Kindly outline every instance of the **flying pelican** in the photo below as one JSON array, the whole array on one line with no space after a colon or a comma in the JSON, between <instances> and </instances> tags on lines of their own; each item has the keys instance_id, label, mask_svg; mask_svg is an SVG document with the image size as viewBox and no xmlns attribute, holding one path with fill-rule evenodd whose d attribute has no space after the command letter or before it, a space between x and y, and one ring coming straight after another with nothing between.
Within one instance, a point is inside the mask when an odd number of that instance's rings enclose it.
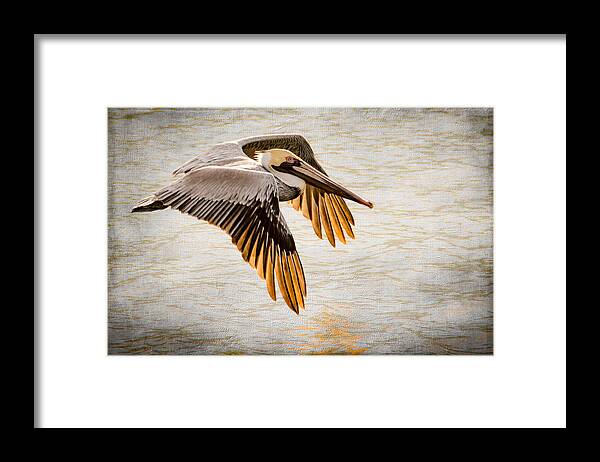
<instances>
[{"instance_id":1,"label":"flying pelican","mask_svg":"<svg viewBox=\"0 0 600 462\"><path fill-rule=\"evenodd\" d=\"M331 179L315 158L312 148L303 136L298 134L279 134L250 137L216 145L205 154L193 158L172 173L179 179L139 202L131 212L149 212L170 207L219 227L230 235L245 261L255 268L260 278L265 279L269 296L276 301L274 272L283 300L298 315L307 293L304 272L293 237L279 208L279 201L290 201L293 207L311 221L315 233L322 240L322 226L330 244L335 247L335 234L341 242L346 243L344 232L353 239L354 219L344 199L348 199L371 208L372 204Z\"/></svg>"}]
</instances>

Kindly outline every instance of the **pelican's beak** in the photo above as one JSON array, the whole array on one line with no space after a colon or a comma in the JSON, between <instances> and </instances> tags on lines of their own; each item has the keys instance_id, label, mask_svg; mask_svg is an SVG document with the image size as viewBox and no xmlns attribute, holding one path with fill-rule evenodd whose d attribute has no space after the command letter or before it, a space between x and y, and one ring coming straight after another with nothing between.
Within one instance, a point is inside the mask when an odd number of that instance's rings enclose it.
<instances>
[{"instance_id":1,"label":"pelican's beak","mask_svg":"<svg viewBox=\"0 0 600 462\"><path fill-rule=\"evenodd\" d=\"M272 167L277 169L294 175L302 179L309 184L325 191L353 201L373 209L373 204L357 195L338 183L332 180L327 176L302 160L296 158L296 162L292 164L285 162L278 167Z\"/></svg>"}]
</instances>

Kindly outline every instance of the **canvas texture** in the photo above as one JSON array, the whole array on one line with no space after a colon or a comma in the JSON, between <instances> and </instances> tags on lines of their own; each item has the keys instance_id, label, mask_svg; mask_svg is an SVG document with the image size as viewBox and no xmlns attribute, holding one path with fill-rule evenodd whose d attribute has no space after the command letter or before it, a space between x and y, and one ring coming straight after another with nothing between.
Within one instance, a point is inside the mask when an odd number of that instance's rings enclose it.
<instances>
[{"instance_id":1,"label":"canvas texture","mask_svg":"<svg viewBox=\"0 0 600 462\"><path fill-rule=\"evenodd\" d=\"M415 355L493 354L493 109L485 108L109 108L108 121L108 355L246 355L381 354ZM216 144L246 137L282 133L301 133L309 143L316 158L331 178L374 204L373 209L346 200L355 221L354 238L331 245L323 232L323 240L316 236L310 221L285 201L279 204L294 240L306 278L305 308L295 314L278 294L273 302L257 272L245 261L227 233L208 223L170 208L146 213L130 213L139 201L175 181L170 173L193 157L206 153Z\"/></svg>"}]
</instances>

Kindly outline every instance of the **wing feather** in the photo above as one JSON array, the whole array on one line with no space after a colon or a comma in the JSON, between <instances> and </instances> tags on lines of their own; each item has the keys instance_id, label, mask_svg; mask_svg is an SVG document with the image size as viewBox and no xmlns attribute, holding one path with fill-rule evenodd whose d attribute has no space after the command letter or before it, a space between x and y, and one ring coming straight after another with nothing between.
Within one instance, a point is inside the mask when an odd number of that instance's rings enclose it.
<instances>
[{"instance_id":1,"label":"wing feather","mask_svg":"<svg viewBox=\"0 0 600 462\"><path fill-rule=\"evenodd\" d=\"M270 296L275 302L276 296L274 278L273 271L274 273L274 257L275 253L274 246L271 240L269 240L268 248L267 252L266 269L266 279L267 289Z\"/></svg>"},{"instance_id":2,"label":"wing feather","mask_svg":"<svg viewBox=\"0 0 600 462\"><path fill-rule=\"evenodd\" d=\"M299 258L297 253L296 252L293 256L296 272L298 275L302 293L303 297L306 297L307 293L306 286L306 282L302 265Z\"/></svg>"},{"instance_id":3,"label":"wing feather","mask_svg":"<svg viewBox=\"0 0 600 462\"><path fill-rule=\"evenodd\" d=\"M307 185L304 192L310 191L311 215L312 217L311 222L316 235L322 240L322 233L321 228L320 215L318 203L318 192L313 190L312 186Z\"/></svg>"},{"instance_id":4,"label":"wing feather","mask_svg":"<svg viewBox=\"0 0 600 462\"><path fill-rule=\"evenodd\" d=\"M340 203L344 199L335 195L331 195L332 202L340 223L350 238L354 239L355 237L350 223L347 216L344 212Z\"/></svg>"},{"instance_id":5,"label":"wing feather","mask_svg":"<svg viewBox=\"0 0 600 462\"><path fill-rule=\"evenodd\" d=\"M305 191L305 193L300 195L301 205L301 210L304 217L310 220L311 220L311 216L310 201L311 201L310 194L310 189L309 191Z\"/></svg>"},{"instance_id":6,"label":"wing feather","mask_svg":"<svg viewBox=\"0 0 600 462\"><path fill-rule=\"evenodd\" d=\"M326 235L331 245L335 248L335 239L333 235L333 231L330 220L327 210L326 203L325 194L319 194L319 211L322 225L325 230Z\"/></svg>"},{"instance_id":7,"label":"wing feather","mask_svg":"<svg viewBox=\"0 0 600 462\"><path fill-rule=\"evenodd\" d=\"M287 254L287 263L291 277L292 283L294 288L296 300L300 308L304 309L304 302L302 290L300 283L299 278L296 267L294 262L294 258L291 254Z\"/></svg>"},{"instance_id":8,"label":"wing feather","mask_svg":"<svg viewBox=\"0 0 600 462\"><path fill-rule=\"evenodd\" d=\"M300 306L300 302L296 299L296 294L292 280L291 271L289 266L289 262L287 256L287 252L283 251L280 254L281 258L283 277L284 275L284 280L288 293L289 297L296 309Z\"/></svg>"},{"instance_id":9,"label":"wing feather","mask_svg":"<svg viewBox=\"0 0 600 462\"><path fill-rule=\"evenodd\" d=\"M297 313L299 312L296 304L292 302L292 300L286 282L285 277L283 273L282 254L281 249L277 249L275 252L275 274L277 278L279 285L280 291L287 305L293 310Z\"/></svg>"},{"instance_id":10,"label":"wing feather","mask_svg":"<svg viewBox=\"0 0 600 462\"><path fill-rule=\"evenodd\" d=\"M346 240L343 232L341 228L337 214L334 209L330 194L324 194L327 213L333 229L339 240L344 244L346 244Z\"/></svg>"},{"instance_id":11,"label":"wing feather","mask_svg":"<svg viewBox=\"0 0 600 462\"><path fill-rule=\"evenodd\" d=\"M264 261L265 243L266 239L262 239L258 244L259 249L257 253L256 267L257 273L261 279L265 280L265 259Z\"/></svg>"}]
</instances>

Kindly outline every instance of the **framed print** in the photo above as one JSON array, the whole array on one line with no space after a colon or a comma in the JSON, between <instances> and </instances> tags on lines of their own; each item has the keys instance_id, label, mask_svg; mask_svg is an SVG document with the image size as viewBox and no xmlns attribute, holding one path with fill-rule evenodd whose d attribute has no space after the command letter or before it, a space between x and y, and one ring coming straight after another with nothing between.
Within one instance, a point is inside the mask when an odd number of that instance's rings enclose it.
<instances>
[{"instance_id":1,"label":"framed print","mask_svg":"<svg viewBox=\"0 0 600 462\"><path fill-rule=\"evenodd\" d=\"M52 35L34 35L34 427L292 427L451 428L458 427L566 427L566 36L358 36Z\"/></svg>"}]
</instances>

